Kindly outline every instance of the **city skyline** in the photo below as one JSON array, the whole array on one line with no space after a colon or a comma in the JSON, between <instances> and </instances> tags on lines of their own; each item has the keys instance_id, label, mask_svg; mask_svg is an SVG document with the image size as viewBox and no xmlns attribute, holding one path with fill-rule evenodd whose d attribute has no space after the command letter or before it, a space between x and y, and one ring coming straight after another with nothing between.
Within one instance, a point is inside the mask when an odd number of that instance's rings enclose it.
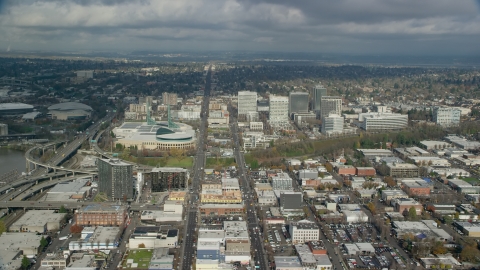
<instances>
[{"instance_id":1,"label":"city skyline","mask_svg":"<svg viewBox=\"0 0 480 270\"><path fill-rule=\"evenodd\" d=\"M0 1L0 34L3 38L0 42L0 51L102 51L116 52L144 50L172 52L185 51L199 52L212 51L316 52L321 53L395 55L479 55L476 46L480 41L480 1L474 1L366 1L359 4L354 1L337 1L333 2L307 1L298 2L282 1L98 1L87 1Z\"/></svg>"}]
</instances>

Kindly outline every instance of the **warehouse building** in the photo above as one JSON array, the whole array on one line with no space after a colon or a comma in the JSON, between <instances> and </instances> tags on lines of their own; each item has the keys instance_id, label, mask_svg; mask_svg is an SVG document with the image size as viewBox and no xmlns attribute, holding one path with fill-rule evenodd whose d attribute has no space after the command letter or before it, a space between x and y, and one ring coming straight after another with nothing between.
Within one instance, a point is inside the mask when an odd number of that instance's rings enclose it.
<instances>
[{"instance_id":1,"label":"warehouse building","mask_svg":"<svg viewBox=\"0 0 480 270\"><path fill-rule=\"evenodd\" d=\"M31 210L27 212L9 227L9 231L16 232L34 232L43 233L49 231L54 231L59 229L62 221L65 217L65 214L61 213L56 213L52 210Z\"/></svg>"},{"instance_id":2,"label":"warehouse building","mask_svg":"<svg viewBox=\"0 0 480 270\"><path fill-rule=\"evenodd\" d=\"M0 235L0 245L2 248L0 252L0 269L21 269L22 256L32 257L37 255L40 249L40 241L43 235L38 235L32 232L30 233L25 232L21 233L13 233L5 232Z\"/></svg>"}]
</instances>

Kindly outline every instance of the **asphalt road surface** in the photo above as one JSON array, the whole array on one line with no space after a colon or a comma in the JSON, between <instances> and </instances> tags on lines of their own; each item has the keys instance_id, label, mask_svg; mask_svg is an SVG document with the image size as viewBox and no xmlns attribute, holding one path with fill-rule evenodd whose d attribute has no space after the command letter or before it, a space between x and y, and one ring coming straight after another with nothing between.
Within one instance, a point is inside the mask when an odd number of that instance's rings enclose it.
<instances>
[{"instance_id":1,"label":"asphalt road surface","mask_svg":"<svg viewBox=\"0 0 480 270\"><path fill-rule=\"evenodd\" d=\"M190 196L186 197L187 202L186 211L186 219L183 238L183 248L179 258L181 263L181 268L184 270L190 270L192 266L192 263L195 258L196 252L195 246L194 248L197 223L198 219L198 204L200 187L199 183L203 177L204 167L205 163L204 142L207 120L207 115L209 104L209 96L211 85L211 71L209 71L206 78L206 82L204 96L201 113L201 124L199 130L197 145L197 152L193 169L193 176L192 185L190 188Z\"/></svg>"},{"instance_id":2,"label":"asphalt road surface","mask_svg":"<svg viewBox=\"0 0 480 270\"><path fill-rule=\"evenodd\" d=\"M245 167L245 163L243 153L240 152L240 146L238 134L238 128L236 123L236 119L233 119L231 126L231 131L233 135L234 146L234 154L238 168L238 176L240 180L240 185L243 190L244 200L244 204L246 205L247 223L250 235L251 243L254 253L254 260L255 266L259 266L259 269L264 270L270 269L267 265L267 261L264 250L263 242L263 238L260 234L258 220L255 209L256 203L253 199L253 194L247 177L248 175Z\"/></svg>"}]
</instances>

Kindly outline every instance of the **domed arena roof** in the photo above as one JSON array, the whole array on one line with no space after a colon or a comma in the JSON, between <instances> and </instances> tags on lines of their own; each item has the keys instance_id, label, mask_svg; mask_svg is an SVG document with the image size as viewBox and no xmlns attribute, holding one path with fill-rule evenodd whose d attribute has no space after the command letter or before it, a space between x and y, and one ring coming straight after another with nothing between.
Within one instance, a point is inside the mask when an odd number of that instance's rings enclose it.
<instances>
[{"instance_id":1,"label":"domed arena roof","mask_svg":"<svg viewBox=\"0 0 480 270\"><path fill-rule=\"evenodd\" d=\"M93 109L89 106L81 103L75 102L64 102L66 103L61 103L50 106L48 109L49 110L63 111L80 110L89 111L93 111Z\"/></svg>"}]
</instances>

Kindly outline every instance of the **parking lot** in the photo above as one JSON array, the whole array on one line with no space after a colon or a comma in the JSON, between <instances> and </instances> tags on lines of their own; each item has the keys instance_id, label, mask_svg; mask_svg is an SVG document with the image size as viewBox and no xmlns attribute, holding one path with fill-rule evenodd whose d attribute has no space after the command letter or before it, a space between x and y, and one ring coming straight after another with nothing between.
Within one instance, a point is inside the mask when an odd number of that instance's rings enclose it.
<instances>
[{"instance_id":1,"label":"parking lot","mask_svg":"<svg viewBox=\"0 0 480 270\"><path fill-rule=\"evenodd\" d=\"M267 250L271 253L269 254L275 256L284 255L291 255L293 252L293 248L291 244L291 241L287 226L285 225L278 224L276 225L269 225L265 234L265 239Z\"/></svg>"},{"instance_id":2,"label":"parking lot","mask_svg":"<svg viewBox=\"0 0 480 270\"><path fill-rule=\"evenodd\" d=\"M375 247L375 254L361 255L348 255L346 249L342 243L339 247L340 251L342 254L346 263L351 269L355 268L362 269L380 269L387 268L392 269L394 264L402 268L407 268L395 250L390 247L381 247L379 246Z\"/></svg>"},{"instance_id":3,"label":"parking lot","mask_svg":"<svg viewBox=\"0 0 480 270\"><path fill-rule=\"evenodd\" d=\"M380 237L377 231L372 224L352 224L348 225L342 224L331 224L324 227L324 232L329 241L335 244L342 243L347 243L366 242L374 244L379 241Z\"/></svg>"}]
</instances>

